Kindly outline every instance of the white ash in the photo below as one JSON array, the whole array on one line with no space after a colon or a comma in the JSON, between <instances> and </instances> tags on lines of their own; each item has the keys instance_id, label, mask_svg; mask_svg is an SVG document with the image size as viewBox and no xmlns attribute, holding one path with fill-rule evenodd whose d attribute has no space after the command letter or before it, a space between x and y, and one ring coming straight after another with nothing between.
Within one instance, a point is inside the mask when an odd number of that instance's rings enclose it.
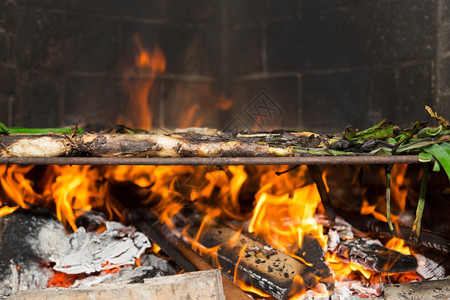
<instances>
[{"instance_id":1,"label":"white ash","mask_svg":"<svg viewBox=\"0 0 450 300\"><path fill-rule=\"evenodd\" d=\"M17 269L17 265L15 263L11 263L10 267L12 271L12 274L3 277L0 283L0 298L2 298L23 290L36 289L46 288L47 286L48 280L53 274L52 270L47 268L43 268L39 263L31 262L27 264L26 268Z\"/></svg>"},{"instance_id":2,"label":"white ash","mask_svg":"<svg viewBox=\"0 0 450 300\"><path fill-rule=\"evenodd\" d=\"M148 254L144 253L141 257L140 260L141 266L148 267L154 267L162 272L166 275L173 275L177 273L179 272L176 270L170 265L169 261L163 258L159 257L154 254L150 253Z\"/></svg>"},{"instance_id":3,"label":"white ash","mask_svg":"<svg viewBox=\"0 0 450 300\"><path fill-rule=\"evenodd\" d=\"M41 267L50 261L48 261L48 255L55 249L59 249L58 243L66 237L66 233L64 228L60 222L50 213L43 209L27 210L20 209L9 215L0 218L0 296L7 296L19 290L36 289L47 287L48 280L53 274L53 270Z\"/></svg>"},{"instance_id":4,"label":"white ash","mask_svg":"<svg viewBox=\"0 0 450 300\"><path fill-rule=\"evenodd\" d=\"M65 253L70 249L69 242L69 238L64 227L61 223L56 221L57 222L48 222L42 225L37 237L35 244L38 253L40 253L40 257L48 259L57 253Z\"/></svg>"},{"instance_id":5,"label":"white ash","mask_svg":"<svg viewBox=\"0 0 450 300\"><path fill-rule=\"evenodd\" d=\"M445 268L432 260L420 254L419 253L416 257L418 263L418 267L416 271L417 273L427 280L434 280L441 279L445 277Z\"/></svg>"},{"instance_id":6,"label":"white ash","mask_svg":"<svg viewBox=\"0 0 450 300\"><path fill-rule=\"evenodd\" d=\"M340 238L338 232L335 230L331 229L328 231L327 248L326 250L329 251L334 252L337 247L340 243Z\"/></svg>"},{"instance_id":7,"label":"white ash","mask_svg":"<svg viewBox=\"0 0 450 300\"><path fill-rule=\"evenodd\" d=\"M315 215L316 222L320 225L321 225L325 226L334 230L338 233L340 239L351 239L355 238L353 232L358 233L359 235L363 235L365 234L356 229L342 218L338 216L336 216L335 221L333 224L326 216L322 215Z\"/></svg>"},{"instance_id":8,"label":"white ash","mask_svg":"<svg viewBox=\"0 0 450 300\"><path fill-rule=\"evenodd\" d=\"M267 251L271 251L275 249L274 248L268 245L264 245L263 249Z\"/></svg>"},{"instance_id":9,"label":"white ash","mask_svg":"<svg viewBox=\"0 0 450 300\"><path fill-rule=\"evenodd\" d=\"M137 267L122 267L117 273L111 274L113 273L102 274L95 276L91 276L75 281L71 287L76 287L87 288L100 283L110 283L127 281L134 282L139 282L146 278L160 277L161 276L175 275L177 272L169 263L166 259L160 258L153 254L142 254L140 261L143 266Z\"/></svg>"},{"instance_id":10,"label":"white ash","mask_svg":"<svg viewBox=\"0 0 450 300\"><path fill-rule=\"evenodd\" d=\"M135 263L135 259L140 257L143 252L152 245L144 234L136 231L135 227L126 227L119 223L115 222L105 222L106 229L102 234L88 232L82 227L62 241L61 244L66 243L66 245L62 245L63 252L57 252L50 256L50 260L55 263L54 270L70 274L91 273L126 265L131 265Z\"/></svg>"},{"instance_id":11,"label":"white ash","mask_svg":"<svg viewBox=\"0 0 450 300\"><path fill-rule=\"evenodd\" d=\"M354 300L361 299L368 299L366 298L375 299L382 295L382 284L376 284L368 285L361 281L356 280L354 281L350 281L336 282L334 288L332 295L330 295L330 299L340 300L344 300L350 299ZM355 295L365 295L364 298L359 298L361 297Z\"/></svg>"}]
</instances>

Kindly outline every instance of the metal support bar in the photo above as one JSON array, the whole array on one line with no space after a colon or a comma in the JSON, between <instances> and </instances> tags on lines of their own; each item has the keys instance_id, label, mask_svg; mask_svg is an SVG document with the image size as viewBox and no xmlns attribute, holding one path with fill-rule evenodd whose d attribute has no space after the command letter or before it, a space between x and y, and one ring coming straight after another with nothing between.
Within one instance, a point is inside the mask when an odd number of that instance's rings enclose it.
<instances>
[{"instance_id":1,"label":"metal support bar","mask_svg":"<svg viewBox=\"0 0 450 300\"><path fill-rule=\"evenodd\" d=\"M415 164L420 163L417 155L370 156L363 156L342 156L308 157L171 157L167 158L157 157L58 157L0 157L0 164L41 165L344 165L367 164Z\"/></svg>"}]
</instances>

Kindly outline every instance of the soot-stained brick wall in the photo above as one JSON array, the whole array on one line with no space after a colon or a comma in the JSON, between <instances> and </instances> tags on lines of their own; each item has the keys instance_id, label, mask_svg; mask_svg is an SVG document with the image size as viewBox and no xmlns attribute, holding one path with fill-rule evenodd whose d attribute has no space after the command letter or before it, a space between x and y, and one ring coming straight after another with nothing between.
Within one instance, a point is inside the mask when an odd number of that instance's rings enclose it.
<instances>
[{"instance_id":1,"label":"soot-stained brick wall","mask_svg":"<svg viewBox=\"0 0 450 300\"><path fill-rule=\"evenodd\" d=\"M129 98L134 96L128 87L138 87L140 79L153 76L147 68L143 71L134 65L138 50L136 34L144 49L151 50L158 45L167 59L166 72L156 75L148 100L152 113L152 127L202 126L245 129L297 128L329 132L341 131L348 123L363 129L385 118L404 127L417 119L427 119L424 107L426 103L448 118L450 111L450 5L447 0L383 0L369 1L347 0L136 0L132 1L118 0L73 1L65 0L0 0L0 120L10 126L48 127L78 124L102 128L115 123L127 110Z\"/></svg>"},{"instance_id":2,"label":"soot-stained brick wall","mask_svg":"<svg viewBox=\"0 0 450 300\"><path fill-rule=\"evenodd\" d=\"M208 97L220 96L217 83L220 51L220 20L219 16L220 2L203 0L186 1L180 0L136 0L132 1L118 0L73 1L63 0L0 0L0 120L8 125L36 127L61 126L79 124L101 128L117 122L118 118L127 108L132 92L127 88L127 84L133 88L153 76L150 68L138 69L134 63L139 52L137 37L145 50L152 51L157 45L166 57L166 69L164 73L157 73L147 101L151 107L154 127L178 127L182 115L171 114L173 106L183 107L194 98L202 99L191 114L194 119L211 105L200 97L205 89L209 92ZM220 125L218 116L207 125L215 127Z\"/></svg>"},{"instance_id":3,"label":"soot-stained brick wall","mask_svg":"<svg viewBox=\"0 0 450 300\"><path fill-rule=\"evenodd\" d=\"M348 124L362 128L372 125L385 118L405 127L418 119L428 120L423 105L430 105L444 115L449 115L450 62L449 41L450 24L448 1L422 0L357 1L353 0L318 0L282 1L232 0L228 2L229 53L231 64L228 72L230 79L230 94L235 101L249 102L259 89L265 89L283 110L283 115L276 120L278 127L299 128L326 131L340 131Z\"/></svg>"}]
</instances>

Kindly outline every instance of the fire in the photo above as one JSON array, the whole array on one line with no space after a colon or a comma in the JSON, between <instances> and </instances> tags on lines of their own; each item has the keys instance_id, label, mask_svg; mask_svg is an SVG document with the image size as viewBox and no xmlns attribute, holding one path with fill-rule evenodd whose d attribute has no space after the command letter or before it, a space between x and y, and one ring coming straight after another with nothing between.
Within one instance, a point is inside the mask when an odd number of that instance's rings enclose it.
<instances>
[{"instance_id":1,"label":"fire","mask_svg":"<svg viewBox=\"0 0 450 300\"><path fill-rule=\"evenodd\" d=\"M9 167L5 165L0 167L3 174L0 178L0 182L3 187L5 193L8 198L13 199L16 204L23 208L29 208L29 204L35 201L38 196L34 191L32 187L32 181L25 177L28 172L32 169L32 166L21 167L19 168Z\"/></svg>"},{"instance_id":2,"label":"fire","mask_svg":"<svg viewBox=\"0 0 450 300\"><path fill-rule=\"evenodd\" d=\"M405 242L403 239L392 237L385 245L385 247L389 248L396 251L406 255L412 255L410 248L407 246L405 246Z\"/></svg>"},{"instance_id":3,"label":"fire","mask_svg":"<svg viewBox=\"0 0 450 300\"><path fill-rule=\"evenodd\" d=\"M152 128L152 112L150 108L150 104L152 101L150 94L155 81L156 75L163 73L166 69L166 59L161 49L156 44L151 52L145 49L138 35L136 33L134 36L135 43L139 51L135 58L135 65L138 69L137 74L129 71L124 74L124 84L126 89L129 93L129 100L127 107L126 115L119 116L118 123L122 124L129 127L135 127L148 130Z\"/></svg>"},{"instance_id":4,"label":"fire","mask_svg":"<svg viewBox=\"0 0 450 300\"><path fill-rule=\"evenodd\" d=\"M399 164L393 166L391 173L392 182L391 183L391 217L394 224L397 222L401 214L405 211L407 192L406 186L410 183L405 177L408 166L407 164ZM363 199L361 208L360 213L364 215L371 214L377 219L386 222L388 221L386 217L385 199L385 195L380 195L377 199L376 204L370 205L368 200L364 196L366 193L366 189L363 189ZM380 174L380 178L384 178L384 174Z\"/></svg>"},{"instance_id":5,"label":"fire","mask_svg":"<svg viewBox=\"0 0 450 300\"><path fill-rule=\"evenodd\" d=\"M56 206L56 211L58 219L62 221L63 223L68 222L74 231L77 229L75 222L76 217L74 211L88 211L92 209L95 202L92 198L99 197L98 190L95 180L86 180L86 178L98 178L98 169L87 166L63 166L57 168L58 173L52 186L53 196Z\"/></svg>"},{"instance_id":6,"label":"fire","mask_svg":"<svg viewBox=\"0 0 450 300\"><path fill-rule=\"evenodd\" d=\"M327 239L323 227L316 222L315 216L320 207L321 200L317 189L309 177L305 166L279 176L274 172L288 168L265 166L256 167L229 166L224 170L213 167L173 166L113 166L103 167L81 166L49 166L44 170L29 166L0 166L0 181L3 195L2 204L10 204L0 208L0 216L13 212L18 207L28 208L32 205L44 205L54 209L58 218L72 230L77 230L75 219L86 211L93 210L107 211L110 218L125 219L122 210L111 190L114 185L122 183L131 183L139 193L139 199L134 200L151 206L163 222L174 228L172 222L173 218L183 207L194 205L205 217L196 237L190 239L194 249L210 257L216 267L220 268L217 256L220 247L233 247L243 230L254 234L273 247L299 259L295 253L302 247L303 238L307 234L313 237L326 249ZM225 244L210 248L205 248L197 242L200 236L208 233L205 222L216 218L238 220L233 226L237 227L236 235ZM335 279L340 281L357 278L368 281L380 275L351 262L346 262L334 254L326 252L326 262L333 271ZM410 256L410 251L401 239L391 239L386 246ZM244 290L267 296L244 282L236 268L233 280ZM56 286L67 285L74 280L56 273L49 285ZM249 188L253 190L251 207L246 210L244 200L247 196L243 191ZM394 180L393 186L401 186L404 182L401 176L406 171L403 166L396 171L400 178ZM291 295L294 299L304 292L301 277L295 279L300 290ZM371 213L375 213L375 207L370 207L367 202L363 209ZM392 193L404 200L403 188ZM37 180L30 180L31 174L41 171ZM154 252L159 252L160 247L154 244ZM245 245L240 252L241 257L245 251ZM187 238L187 233L181 233Z\"/></svg>"},{"instance_id":7,"label":"fire","mask_svg":"<svg viewBox=\"0 0 450 300\"><path fill-rule=\"evenodd\" d=\"M329 265L333 270L335 275L335 279L338 281L343 281L349 279L352 273L355 272L363 276L364 278L369 279L374 273L374 272L367 270L361 266L357 264L350 262L345 262L339 257L336 254L327 252L326 255L326 260Z\"/></svg>"},{"instance_id":8,"label":"fire","mask_svg":"<svg viewBox=\"0 0 450 300\"><path fill-rule=\"evenodd\" d=\"M259 236L264 238L267 243L274 247L287 253L293 253L297 248L301 248L304 234L308 233L315 237L324 248L327 240L323 233L323 228L314 220L314 215L320 202L320 196L315 185L311 184L306 185L296 188L289 184L290 176L274 178L268 176L262 181L269 181L262 186L256 195L256 204L252 218L249 227L249 232L253 232ZM293 188L293 192L286 189L286 184L288 188ZM301 169L300 172L305 172L307 169Z\"/></svg>"}]
</instances>

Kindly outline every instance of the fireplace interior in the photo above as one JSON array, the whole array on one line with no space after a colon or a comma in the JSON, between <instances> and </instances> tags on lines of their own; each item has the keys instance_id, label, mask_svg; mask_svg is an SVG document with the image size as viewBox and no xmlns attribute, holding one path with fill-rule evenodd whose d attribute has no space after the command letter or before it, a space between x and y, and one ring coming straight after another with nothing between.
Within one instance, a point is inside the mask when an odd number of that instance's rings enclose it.
<instances>
[{"instance_id":1,"label":"fireplace interior","mask_svg":"<svg viewBox=\"0 0 450 300\"><path fill-rule=\"evenodd\" d=\"M313 161L296 157L226 157L216 160L210 157L167 160L153 157L97 159L84 152L84 157L57 157L0 161L0 274L0 295L13 299L61 297L60 288L71 288L104 300L126 292L133 299L145 299L133 292L154 293L159 300L167 297L165 286L180 285L181 293L174 298L219 299L271 298L280 299L324 299L417 297L424 294L448 297L449 251L449 179L443 169L433 172L415 156L350 158L332 156ZM272 133L290 137L292 130L333 134L341 133L349 125L363 130L385 119L402 128L411 127L416 120L435 122L423 108L428 105L448 120L450 109L450 3L443 0L381 0L366 2L352 0L312 1L158 0L70 1L0 0L0 120L6 127L49 128L72 128L65 136L75 145L78 128L87 133L154 133L169 136L174 130L189 135L211 134L213 127L226 135ZM412 232L419 197L427 196L419 239ZM390 209L385 199L388 188L391 196ZM428 186L423 196L423 178L427 178ZM442 279L441 289L432 282Z\"/></svg>"}]
</instances>

